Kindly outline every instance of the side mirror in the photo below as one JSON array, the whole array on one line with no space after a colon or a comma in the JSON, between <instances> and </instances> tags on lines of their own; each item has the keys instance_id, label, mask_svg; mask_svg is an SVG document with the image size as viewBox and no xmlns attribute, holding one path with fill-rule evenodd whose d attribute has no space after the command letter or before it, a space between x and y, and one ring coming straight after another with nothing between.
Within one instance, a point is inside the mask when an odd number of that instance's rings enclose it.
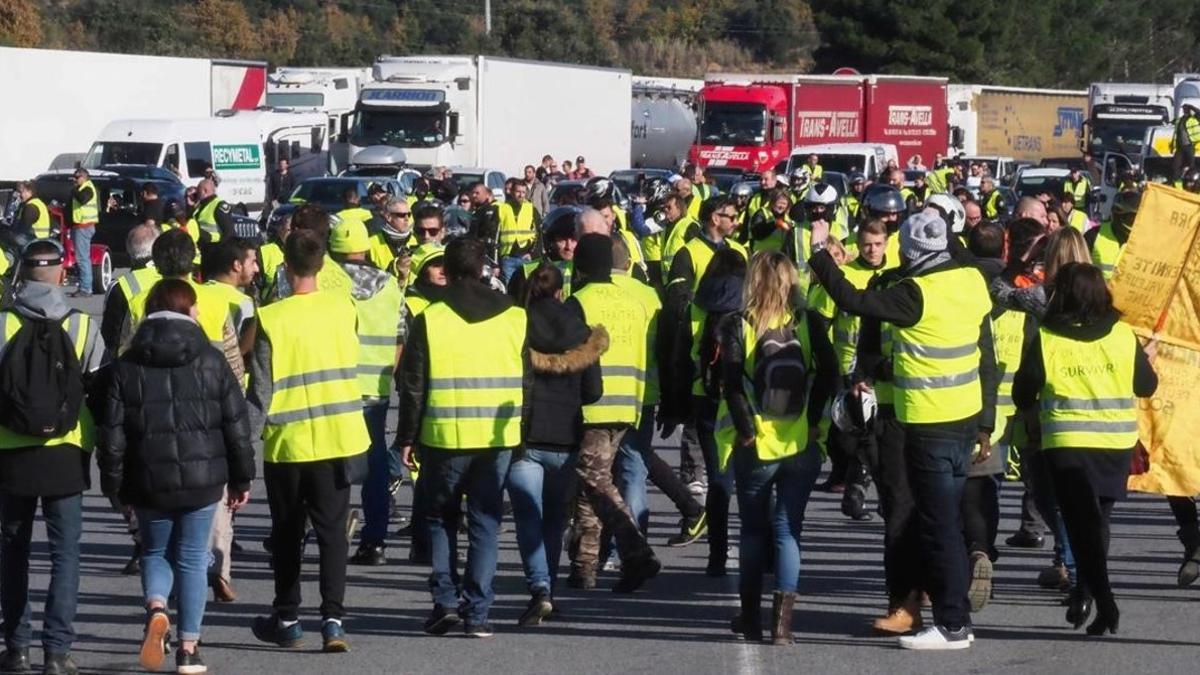
<instances>
[{"instance_id":1,"label":"side mirror","mask_svg":"<svg viewBox=\"0 0 1200 675\"><path fill-rule=\"evenodd\" d=\"M459 119L459 113L455 112L451 112L449 115L449 136L451 139L455 139L460 136Z\"/></svg>"},{"instance_id":2,"label":"side mirror","mask_svg":"<svg viewBox=\"0 0 1200 675\"><path fill-rule=\"evenodd\" d=\"M960 127L954 126L950 128L950 142L951 146L957 149L963 149L965 144L965 130Z\"/></svg>"},{"instance_id":3,"label":"side mirror","mask_svg":"<svg viewBox=\"0 0 1200 675\"><path fill-rule=\"evenodd\" d=\"M310 142L310 154L317 154L322 151L324 143L324 127L313 127L311 131Z\"/></svg>"}]
</instances>

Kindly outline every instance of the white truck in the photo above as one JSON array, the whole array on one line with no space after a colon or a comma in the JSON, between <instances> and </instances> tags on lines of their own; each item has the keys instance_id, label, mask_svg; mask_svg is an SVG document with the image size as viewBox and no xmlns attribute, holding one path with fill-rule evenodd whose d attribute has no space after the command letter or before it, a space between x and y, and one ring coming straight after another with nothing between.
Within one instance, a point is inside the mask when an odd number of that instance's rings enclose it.
<instances>
[{"instance_id":1,"label":"white truck","mask_svg":"<svg viewBox=\"0 0 1200 675\"><path fill-rule=\"evenodd\" d=\"M253 110L264 103L267 63L73 51L0 47L0 62L5 74L6 100L0 111L0 188L12 186L17 181L29 179L51 168L71 168L84 157L90 144L109 120L139 116L190 118L208 116L225 109Z\"/></svg>"},{"instance_id":2,"label":"white truck","mask_svg":"<svg viewBox=\"0 0 1200 675\"><path fill-rule=\"evenodd\" d=\"M340 126L342 115L355 109L361 88L371 77L371 68L279 68L268 75L266 94L266 106L275 110L316 111L325 113L331 117L330 133L334 138L344 130Z\"/></svg>"},{"instance_id":3,"label":"white truck","mask_svg":"<svg viewBox=\"0 0 1200 675\"><path fill-rule=\"evenodd\" d=\"M326 175L328 168L328 116L319 112L257 110L253 111L232 111L208 118L178 119L121 119L110 122L96 137L83 163L85 167L126 164L161 166L175 172L186 185L194 185L204 178L207 169L212 168L219 176L218 195L233 205L243 205L248 215L256 216L264 209L267 176L279 159L288 159L297 184L306 178Z\"/></svg>"},{"instance_id":4,"label":"white truck","mask_svg":"<svg viewBox=\"0 0 1200 675\"><path fill-rule=\"evenodd\" d=\"M631 154L628 120L631 85L630 71L479 56L380 56L373 65L373 78L362 87L356 108L343 123L345 148L335 159L338 166L346 166L358 151L377 144L402 148L412 166L493 166L516 176L525 164L537 164L545 153L564 160L584 156L590 168L599 175L628 165Z\"/></svg>"},{"instance_id":5,"label":"white truck","mask_svg":"<svg viewBox=\"0 0 1200 675\"><path fill-rule=\"evenodd\" d=\"M1139 162L1147 128L1169 123L1175 107L1175 85L1131 83L1093 83L1089 89L1089 107L1088 116L1081 138L1081 150L1091 153L1098 160L1108 153L1119 153Z\"/></svg>"}]
</instances>

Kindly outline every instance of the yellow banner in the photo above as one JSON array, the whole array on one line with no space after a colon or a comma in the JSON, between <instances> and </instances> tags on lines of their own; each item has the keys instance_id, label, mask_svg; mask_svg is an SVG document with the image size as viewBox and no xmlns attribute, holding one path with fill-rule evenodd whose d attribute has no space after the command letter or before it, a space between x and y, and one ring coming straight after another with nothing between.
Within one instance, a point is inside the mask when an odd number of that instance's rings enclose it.
<instances>
[{"instance_id":1,"label":"yellow banner","mask_svg":"<svg viewBox=\"0 0 1200 675\"><path fill-rule=\"evenodd\" d=\"M1146 187L1130 236L1110 282L1116 308L1142 338L1158 337L1160 343L1154 369L1159 377L1159 387L1153 398L1139 400L1139 436L1150 457L1150 472L1129 477L1129 489L1168 495L1191 496L1200 492L1200 393L1196 390L1200 379L1200 242L1200 196L1155 183Z\"/></svg>"}]
</instances>

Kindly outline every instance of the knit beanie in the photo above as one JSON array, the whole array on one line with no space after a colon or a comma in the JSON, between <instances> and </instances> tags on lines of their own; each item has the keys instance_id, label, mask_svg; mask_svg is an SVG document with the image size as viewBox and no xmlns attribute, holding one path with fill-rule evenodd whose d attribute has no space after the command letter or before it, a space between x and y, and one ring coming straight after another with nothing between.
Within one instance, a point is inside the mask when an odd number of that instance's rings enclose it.
<instances>
[{"instance_id":1,"label":"knit beanie","mask_svg":"<svg viewBox=\"0 0 1200 675\"><path fill-rule=\"evenodd\" d=\"M900 230L900 247L902 255L909 260L919 260L932 253L944 252L948 249L947 227L945 221L935 212L924 210L909 216L902 224Z\"/></svg>"},{"instance_id":2,"label":"knit beanie","mask_svg":"<svg viewBox=\"0 0 1200 675\"><path fill-rule=\"evenodd\" d=\"M591 280L606 280L611 278L611 270L613 262L612 249L612 238L603 234L593 233L585 235L578 241L574 254L573 260L575 270Z\"/></svg>"}]
</instances>

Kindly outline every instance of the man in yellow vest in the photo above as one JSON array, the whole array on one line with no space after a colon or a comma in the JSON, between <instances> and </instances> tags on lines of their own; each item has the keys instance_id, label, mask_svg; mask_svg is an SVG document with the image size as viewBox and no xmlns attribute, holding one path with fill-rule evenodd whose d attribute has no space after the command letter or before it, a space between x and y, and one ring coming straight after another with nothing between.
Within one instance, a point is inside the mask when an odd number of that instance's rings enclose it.
<instances>
[{"instance_id":1,"label":"man in yellow vest","mask_svg":"<svg viewBox=\"0 0 1200 675\"><path fill-rule=\"evenodd\" d=\"M285 268L292 295L260 310L248 395L253 435L263 438L263 472L272 522L270 535L275 594L272 614L254 620L253 631L257 639L286 647L298 646L303 636L299 619L303 542L310 522L316 532L320 555L321 627L323 651L344 653L349 647L342 623L348 544L346 530L352 484L360 481L365 473L365 454L371 442L363 417L358 371L360 352L355 304L348 293L319 290L317 275L326 258L325 241L312 231L293 231L285 245Z\"/></svg>"},{"instance_id":2,"label":"man in yellow vest","mask_svg":"<svg viewBox=\"0 0 1200 675\"><path fill-rule=\"evenodd\" d=\"M994 178L990 176L984 176L981 180L979 200L982 205L985 218L990 219L995 219L1000 215L1001 209L1002 193L996 187Z\"/></svg>"},{"instance_id":3,"label":"man in yellow vest","mask_svg":"<svg viewBox=\"0 0 1200 675\"><path fill-rule=\"evenodd\" d=\"M1063 212L1067 217L1067 225L1074 228L1083 235L1088 230L1090 223L1084 208L1076 206L1072 193L1064 189L1060 202L1061 208Z\"/></svg>"},{"instance_id":4,"label":"man in yellow vest","mask_svg":"<svg viewBox=\"0 0 1200 675\"><path fill-rule=\"evenodd\" d=\"M1070 173L1062 188L1063 196L1065 201L1068 194L1073 206L1076 210L1082 211L1086 210L1089 195L1091 187L1091 183L1080 167L1076 166L1071 168Z\"/></svg>"},{"instance_id":5,"label":"man in yellow vest","mask_svg":"<svg viewBox=\"0 0 1200 675\"><path fill-rule=\"evenodd\" d=\"M412 250L420 243L414 233L414 221L416 213L406 199L399 197L390 197L382 208L382 226L375 228L368 224L369 242L368 260L377 268L391 273L403 287L407 282L406 277L407 268Z\"/></svg>"},{"instance_id":6,"label":"man in yellow vest","mask_svg":"<svg viewBox=\"0 0 1200 675\"><path fill-rule=\"evenodd\" d=\"M572 289L573 259L577 241L577 216L583 211L579 206L554 207L542 223L541 243L542 249L542 259L528 262L519 267L510 279L507 288L507 294L516 302L522 298L526 280L543 260L558 267L563 276L563 295L569 295Z\"/></svg>"},{"instance_id":7,"label":"man in yellow vest","mask_svg":"<svg viewBox=\"0 0 1200 675\"><path fill-rule=\"evenodd\" d=\"M501 280L506 284L518 267L531 260L535 252L538 228L540 227L541 217L530 202L526 200L527 190L526 184L517 179L512 185L509 197L498 206L499 220L499 227L497 235L497 246L501 269Z\"/></svg>"},{"instance_id":8,"label":"man in yellow vest","mask_svg":"<svg viewBox=\"0 0 1200 675\"><path fill-rule=\"evenodd\" d=\"M331 217L321 206L314 204L303 204L291 214L289 239L297 231L309 231L316 235L321 242L328 242L331 228ZM352 281L343 269L326 254L324 263L317 272L317 284L320 291L338 291L349 295L352 287ZM293 293L289 285L285 267L280 265L276 270L273 286L272 300L289 297Z\"/></svg>"},{"instance_id":9,"label":"man in yellow vest","mask_svg":"<svg viewBox=\"0 0 1200 675\"><path fill-rule=\"evenodd\" d=\"M1101 223L1099 227L1094 228L1085 233L1085 241L1089 248L1093 264L1099 267L1105 279L1110 281L1120 259L1124 246L1128 239L1140 204L1141 194L1134 191L1124 191L1117 194L1113 201L1110 220Z\"/></svg>"},{"instance_id":10,"label":"man in yellow vest","mask_svg":"<svg viewBox=\"0 0 1200 675\"><path fill-rule=\"evenodd\" d=\"M89 297L93 292L93 274L90 255L91 245L99 218L99 194L86 169L79 168L74 171L75 188L71 194L71 237L75 254L78 279L78 287L71 297Z\"/></svg>"},{"instance_id":11,"label":"man in yellow vest","mask_svg":"<svg viewBox=\"0 0 1200 675\"><path fill-rule=\"evenodd\" d=\"M335 214L338 219L342 224L350 222L359 222L365 225L373 216L372 212L368 209L362 206L358 186L346 187L343 193L343 208Z\"/></svg>"},{"instance_id":12,"label":"man in yellow vest","mask_svg":"<svg viewBox=\"0 0 1200 675\"><path fill-rule=\"evenodd\" d=\"M114 357L124 329L129 320L130 304L132 298L151 288L161 277L153 263L152 256L153 244L161 232L156 226L140 225L131 229L126 238L126 251L130 259L131 270L118 278L109 290L106 297L100 329L101 334L110 352L110 357Z\"/></svg>"},{"instance_id":13,"label":"man in yellow vest","mask_svg":"<svg viewBox=\"0 0 1200 675\"><path fill-rule=\"evenodd\" d=\"M492 586L498 555L498 534L503 511L503 489L514 449L520 445L529 383L525 312L482 281L487 245L473 238L451 241L444 253L445 271L449 281L443 300L430 305L413 321L400 376L400 416L396 439L405 464L415 470L414 452L420 455L420 481L428 510L426 522L432 553L432 573L429 580L434 608L424 627L426 634L443 635L462 618L467 636L488 637L493 633L487 617L494 597ZM460 587L455 583L456 543L454 532L462 494L466 494L468 525L471 531L467 567Z\"/></svg>"},{"instance_id":14,"label":"man in yellow vest","mask_svg":"<svg viewBox=\"0 0 1200 675\"><path fill-rule=\"evenodd\" d=\"M896 417L905 430L905 452L917 516L919 545L923 553L926 586L933 603L934 624L914 636L901 637L901 648L929 650L968 649L973 641L968 596L968 559L962 536L960 508L965 480L977 444L979 459L990 457L990 436L993 429L998 381L989 316L992 305L985 280L978 270L954 260L949 249L949 227L936 212L923 211L907 218L900 230L901 251L909 277L887 288L856 289L847 279L822 244L828 239L828 223L814 222L811 269L839 307L857 315L886 321L893 326L893 379Z\"/></svg>"},{"instance_id":15,"label":"man in yellow vest","mask_svg":"<svg viewBox=\"0 0 1200 675\"><path fill-rule=\"evenodd\" d=\"M358 316L357 329L360 349L358 377L363 403L363 415L371 441L367 456L367 476L361 491L364 524L358 549L349 560L349 564L375 566L386 564L385 543L390 512L388 446L386 438L386 422L394 374L401 354L405 320L402 314L403 294L395 278L367 261L369 242L366 226L360 222L344 222L330 234L330 253L353 280L352 292Z\"/></svg>"},{"instance_id":16,"label":"man in yellow vest","mask_svg":"<svg viewBox=\"0 0 1200 675\"><path fill-rule=\"evenodd\" d=\"M34 183L30 181L23 181L17 184L16 192L21 201L21 205L14 222L14 231L26 233L36 239L50 238L51 234L51 223L49 211L45 203L36 196Z\"/></svg>"},{"instance_id":17,"label":"man in yellow vest","mask_svg":"<svg viewBox=\"0 0 1200 675\"><path fill-rule=\"evenodd\" d=\"M277 274L283 263L283 245L291 231L292 214L290 212L277 217L273 214L267 225L268 233L268 241L259 247L259 277L256 282L257 288L257 298L260 304L268 304L276 299L276 288Z\"/></svg>"},{"instance_id":18,"label":"man in yellow vest","mask_svg":"<svg viewBox=\"0 0 1200 675\"><path fill-rule=\"evenodd\" d=\"M5 671L30 672L29 652L32 635L29 579L30 545L37 508L40 500L49 545L50 571L41 636L46 672L71 673L79 672L70 657L80 577L80 538L83 524L82 493L88 486L90 459L95 433L91 414L83 404L74 420L59 420L65 431L51 437L26 435L7 425L15 405L6 398L0 424L0 521L4 534L0 541L0 554L4 567L4 592L0 594L6 646L4 657ZM63 251L55 241L37 240L27 245L21 255L21 283L10 308L0 314L0 364L20 331L35 330L35 321L62 325L79 361L80 370L71 376L84 378L80 386L85 388L103 361L104 345L96 324L86 314L70 311L59 287L63 277Z\"/></svg>"},{"instance_id":19,"label":"man in yellow vest","mask_svg":"<svg viewBox=\"0 0 1200 675\"><path fill-rule=\"evenodd\" d=\"M653 317L643 301L612 281L612 237L589 233L581 238L575 258L576 269L586 284L567 299L567 307L590 325L604 325L610 336L610 346L600 360L604 395L599 401L583 408L584 431L578 455L576 470L581 482L581 492L590 508L576 509L576 526L579 542L568 585L575 588L594 588L600 549L600 536L602 529L615 537L621 561L621 578L612 590L626 593L633 592L659 572L661 565L643 536L613 481L613 467L623 436L639 425L647 380L648 338Z\"/></svg>"},{"instance_id":20,"label":"man in yellow vest","mask_svg":"<svg viewBox=\"0 0 1200 675\"><path fill-rule=\"evenodd\" d=\"M219 242L224 236L233 236L235 227L231 206L216 195L216 182L209 177L199 182L197 189L197 202L193 211L193 217L198 223L202 232L201 252L207 246Z\"/></svg>"},{"instance_id":21,"label":"man in yellow vest","mask_svg":"<svg viewBox=\"0 0 1200 675\"><path fill-rule=\"evenodd\" d=\"M1174 155L1174 175L1178 178L1182 178L1187 171L1194 168L1196 147L1200 140L1200 113L1195 106L1186 103L1182 108L1182 113L1175 123L1175 131L1173 135L1171 144Z\"/></svg>"}]
</instances>

